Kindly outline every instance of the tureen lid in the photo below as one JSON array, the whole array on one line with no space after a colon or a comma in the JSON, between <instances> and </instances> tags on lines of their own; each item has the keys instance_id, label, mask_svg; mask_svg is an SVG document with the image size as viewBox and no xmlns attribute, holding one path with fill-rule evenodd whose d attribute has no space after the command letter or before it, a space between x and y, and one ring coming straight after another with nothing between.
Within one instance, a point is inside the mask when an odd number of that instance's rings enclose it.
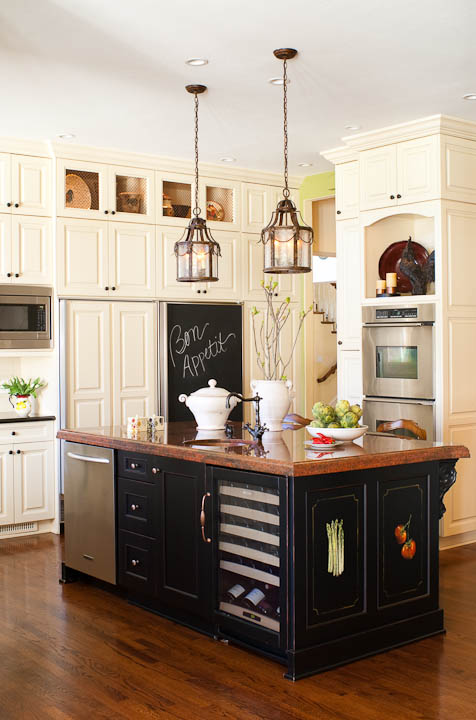
<instances>
[{"instance_id":1,"label":"tureen lid","mask_svg":"<svg viewBox=\"0 0 476 720\"><path fill-rule=\"evenodd\" d=\"M189 397L225 397L229 395L229 391L223 388L217 387L217 381L214 379L210 379L208 382L208 387L203 387L192 393L191 393Z\"/></svg>"}]
</instances>

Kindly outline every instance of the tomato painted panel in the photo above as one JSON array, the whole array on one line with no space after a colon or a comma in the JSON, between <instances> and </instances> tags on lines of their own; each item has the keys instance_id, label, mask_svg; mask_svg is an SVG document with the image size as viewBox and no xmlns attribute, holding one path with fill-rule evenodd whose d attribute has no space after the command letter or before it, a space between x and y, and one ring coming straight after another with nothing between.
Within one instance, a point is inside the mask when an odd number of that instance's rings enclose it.
<instances>
[{"instance_id":1,"label":"tomato painted panel","mask_svg":"<svg viewBox=\"0 0 476 720\"><path fill-rule=\"evenodd\" d=\"M429 533L428 508L429 476L424 476L400 478L380 482L378 491L379 501L379 582L378 603L379 607L405 602L409 600L427 595L429 591L429 548L428 537Z\"/></svg>"}]
</instances>

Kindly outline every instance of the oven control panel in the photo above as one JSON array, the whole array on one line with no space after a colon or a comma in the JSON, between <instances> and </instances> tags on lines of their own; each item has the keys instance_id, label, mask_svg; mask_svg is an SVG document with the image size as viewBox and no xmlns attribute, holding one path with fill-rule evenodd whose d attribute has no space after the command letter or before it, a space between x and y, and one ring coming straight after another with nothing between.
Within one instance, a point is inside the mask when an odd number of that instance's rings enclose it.
<instances>
[{"instance_id":1,"label":"oven control panel","mask_svg":"<svg viewBox=\"0 0 476 720\"><path fill-rule=\"evenodd\" d=\"M375 316L377 320L404 319L418 319L418 308L396 308L376 309L376 316Z\"/></svg>"}]
</instances>

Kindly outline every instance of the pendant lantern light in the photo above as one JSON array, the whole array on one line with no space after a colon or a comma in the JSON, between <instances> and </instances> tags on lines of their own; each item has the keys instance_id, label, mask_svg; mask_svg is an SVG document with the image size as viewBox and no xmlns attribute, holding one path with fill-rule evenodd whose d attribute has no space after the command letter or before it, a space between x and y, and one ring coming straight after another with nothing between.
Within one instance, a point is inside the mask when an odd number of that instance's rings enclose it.
<instances>
[{"instance_id":1,"label":"pendant lantern light","mask_svg":"<svg viewBox=\"0 0 476 720\"><path fill-rule=\"evenodd\" d=\"M283 200L279 201L269 223L261 232L261 241L264 247L264 272L276 274L285 273L305 273L312 270L312 254L313 232L312 228L304 224L300 214L290 196L288 184L288 140L287 117L287 61L296 56L298 50L287 48L274 50L274 56L283 61L283 79L284 153L284 177Z\"/></svg>"},{"instance_id":2,"label":"pendant lantern light","mask_svg":"<svg viewBox=\"0 0 476 720\"><path fill-rule=\"evenodd\" d=\"M206 91L206 85L186 85L186 91L194 95L195 163L195 201L191 220L186 229L181 239L175 243L174 252L177 262L177 281L184 282L212 282L218 280L218 258L221 254L219 244L214 240L204 219L200 217L201 210L199 206L198 195L199 189L198 154L198 95Z\"/></svg>"}]
</instances>

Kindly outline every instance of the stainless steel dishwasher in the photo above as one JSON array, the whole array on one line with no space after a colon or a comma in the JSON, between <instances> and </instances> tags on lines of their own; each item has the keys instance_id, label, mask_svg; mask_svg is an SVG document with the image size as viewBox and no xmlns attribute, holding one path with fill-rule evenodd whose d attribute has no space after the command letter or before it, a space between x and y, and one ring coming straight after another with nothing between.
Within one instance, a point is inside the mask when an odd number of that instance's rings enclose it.
<instances>
[{"instance_id":1,"label":"stainless steel dishwasher","mask_svg":"<svg viewBox=\"0 0 476 720\"><path fill-rule=\"evenodd\" d=\"M110 583L116 584L116 541L115 518L114 455L112 449L69 442L63 442L65 555L64 561L66 566Z\"/></svg>"}]
</instances>

